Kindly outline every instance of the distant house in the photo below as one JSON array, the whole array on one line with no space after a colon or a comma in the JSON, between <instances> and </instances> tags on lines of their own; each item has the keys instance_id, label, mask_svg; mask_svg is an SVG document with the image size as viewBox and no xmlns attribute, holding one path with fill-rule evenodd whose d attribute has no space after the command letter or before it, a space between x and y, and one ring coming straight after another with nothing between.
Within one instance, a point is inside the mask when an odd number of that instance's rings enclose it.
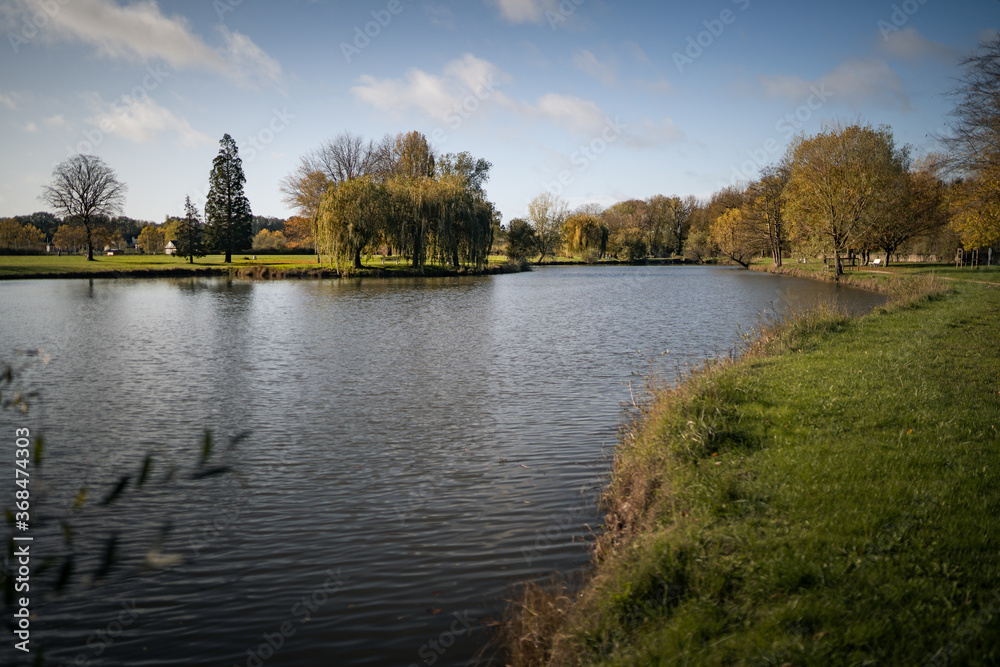
<instances>
[{"instance_id":1,"label":"distant house","mask_svg":"<svg viewBox=\"0 0 1000 667\"><path fill-rule=\"evenodd\" d=\"M117 255L122 254L120 249L113 247L105 246L104 250L107 256L113 256Z\"/></svg>"},{"instance_id":2,"label":"distant house","mask_svg":"<svg viewBox=\"0 0 1000 667\"><path fill-rule=\"evenodd\" d=\"M177 254L177 249L175 241L171 240L165 245L164 250L164 255L173 255Z\"/></svg>"}]
</instances>

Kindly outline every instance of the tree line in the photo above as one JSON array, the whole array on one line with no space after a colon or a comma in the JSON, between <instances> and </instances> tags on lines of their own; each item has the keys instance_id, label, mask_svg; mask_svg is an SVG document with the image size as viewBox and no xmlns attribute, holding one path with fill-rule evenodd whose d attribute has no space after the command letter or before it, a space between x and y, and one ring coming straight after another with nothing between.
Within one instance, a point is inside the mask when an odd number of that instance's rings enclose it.
<instances>
[{"instance_id":1,"label":"tree line","mask_svg":"<svg viewBox=\"0 0 1000 667\"><path fill-rule=\"evenodd\" d=\"M65 218L46 213L0 220L0 249L29 250L50 237L57 247L84 246L92 260L94 244L113 244L131 232L147 252L157 252L170 240L190 259L209 252L226 254L249 250L312 249L346 271L360 267L364 256L379 253L405 257L418 270L430 261L452 266L483 266L490 252L505 252L510 258L545 258L560 253L596 260L606 257L635 261L652 256L686 257L697 262L720 254L744 266L757 257L769 257L777 267L791 254L828 257L839 277L845 257L868 262L873 253L884 253L886 262L903 248L978 249L1000 243L1000 37L994 35L963 61L949 135L939 137L947 151L914 161L911 147L897 145L891 128L859 122L835 124L814 135L796 137L780 160L763 169L756 180L728 185L705 199L662 195L620 202L607 208L591 204L570 211L565 201L547 192L530 202L527 216L500 226L500 214L484 194L492 163L464 152L437 156L419 131L372 140L345 132L302 156L295 171L279 184L283 198L298 214L286 221L254 217L244 191L245 178L235 141L225 134L213 164L204 215L188 200L183 217L169 218L164 225L143 224L120 215L126 189L112 169L95 156L76 155L57 166L41 197Z\"/></svg>"},{"instance_id":2,"label":"tree line","mask_svg":"<svg viewBox=\"0 0 1000 667\"><path fill-rule=\"evenodd\" d=\"M0 248L37 249L48 239L59 249L85 249L91 261L95 247L121 247L130 233L143 253L162 253L168 243L191 261L210 252L224 254L227 264L235 251L314 250L318 257L326 255L344 271L362 267L362 257L378 251L404 256L419 270L429 261L456 267L486 265L501 216L484 192L492 164L467 153L436 155L420 132L410 132L373 141L345 132L302 157L296 171L281 182L282 194L300 214L287 220L254 216L244 191L245 177L237 146L227 133L220 142L220 150L213 162L204 217L188 196L183 217L167 216L165 224L144 223L120 216L127 188L98 156L76 155L55 167L52 182L43 189L42 198L65 217L61 220L50 213L30 215L31 221L41 216L45 231L24 220L0 220Z\"/></svg>"},{"instance_id":3,"label":"tree line","mask_svg":"<svg viewBox=\"0 0 1000 667\"><path fill-rule=\"evenodd\" d=\"M184 216L172 221L168 215L167 230L121 216L127 188L110 166L97 156L82 154L73 155L54 168L51 182L43 187L41 198L63 216L62 220L50 213L38 213L18 219L8 218L0 221L0 248L19 250L35 250L48 239L59 249L86 248L88 261L93 261L94 247L108 246L122 249L126 236L131 235L148 251L156 252L169 240L175 244L178 255L189 257L189 261L210 251L224 253L230 263L232 252L250 247L253 217L244 190L245 178L235 142L227 133L220 142L220 152L213 162L203 224L200 210L186 197Z\"/></svg>"},{"instance_id":4,"label":"tree line","mask_svg":"<svg viewBox=\"0 0 1000 667\"><path fill-rule=\"evenodd\" d=\"M513 220L502 230L508 254L523 257L536 256L539 261L556 252L596 259L605 256L634 261L649 257L680 256L697 261L720 254L745 267L757 257L769 257L777 267L791 254L827 257L839 278L846 258L868 264L874 252L883 254L886 264L902 249L931 248L942 254L960 249L975 250L1000 244L1000 37L993 37L962 62L963 74L952 94L956 101L949 135L938 137L947 151L913 160L911 146L898 145L890 127L857 122L835 124L814 135L796 137L780 160L764 168L756 180L728 185L705 199L656 196L645 200L630 200L605 208L589 204L570 212L564 201L548 192L538 196L529 204L527 217Z\"/></svg>"},{"instance_id":5,"label":"tree line","mask_svg":"<svg viewBox=\"0 0 1000 667\"><path fill-rule=\"evenodd\" d=\"M887 260L907 243L934 235L947 237L943 243L969 242L959 235L948 236L948 223L961 218L957 203L966 190L965 181L946 182L941 175L940 158L912 162L909 146L897 147L891 129L857 123L832 127L816 135L796 138L780 161L763 169L756 180L727 186L704 200L659 195L643 200L623 201L605 209L589 204L570 212L563 200L547 192L530 202L527 218L513 219L504 231L508 254L517 257L536 257L539 262L557 252L596 260L604 256L633 262L651 257L684 257L695 262L721 255L745 267L757 257L770 257L776 267L792 252L805 256L827 255L840 276L844 258L855 252L867 262L873 252L883 252Z\"/></svg>"}]
</instances>

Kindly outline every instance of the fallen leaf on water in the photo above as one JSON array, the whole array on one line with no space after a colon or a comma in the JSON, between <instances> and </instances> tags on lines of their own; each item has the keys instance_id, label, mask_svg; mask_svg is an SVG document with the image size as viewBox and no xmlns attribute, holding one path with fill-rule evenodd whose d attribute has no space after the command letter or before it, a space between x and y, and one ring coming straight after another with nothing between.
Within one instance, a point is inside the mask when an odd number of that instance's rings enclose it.
<instances>
[{"instance_id":1,"label":"fallen leaf on water","mask_svg":"<svg viewBox=\"0 0 1000 667\"><path fill-rule=\"evenodd\" d=\"M429 609L427 610L430 615L436 615L441 614L443 610L439 608L435 608L433 609Z\"/></svg>"}]
</instances>

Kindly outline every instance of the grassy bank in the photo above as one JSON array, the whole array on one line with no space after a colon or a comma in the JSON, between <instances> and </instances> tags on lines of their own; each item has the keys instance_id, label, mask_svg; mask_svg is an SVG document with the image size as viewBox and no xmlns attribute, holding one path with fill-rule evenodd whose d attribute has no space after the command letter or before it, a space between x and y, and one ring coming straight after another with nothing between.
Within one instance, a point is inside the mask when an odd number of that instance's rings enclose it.
<instances>
[{"instance_id":1,"label":"grassy bank","mask_svg":"<svg viewBox=\"0 0 1000 667\"><path fill-rule=\"evenodd\" d=\"M956 267L952 264L932 263L901 264L885 267L847 268L841 277L843 283L868 289L885 290L890 288L895 277L905 276L932 276L945 280L970 281L994 284L1000 283L1000 266ZM781 267L775 270L771 259L762 259L753 263L750 268L754 270L771 272L779 274L833 281L833 272L820 260L812 259L804 263L798 262L787 262Z\"/></svg>"},{"instance_id":2,"label":"grassy bank","mask_svg":"<svg viewBox=\"0 0 1000 667\"><path fill-rule=\"evenodd\" d=\"M997 664L1000 659L1000 367L1000 289L969 283L948 283L950 291L852 320L827 311L769 329L741 360L714 364L677 386L656 388L640 422L624 435L604 498L608 524L597 544L594 570L579 594L532 587L523 592L520 610L506 623L504 640L510 664L729 665Z\"/></svg>"},{"instance_id":3,"label":"grassy bank","mask_svg":"<svg viewBox=\"0 0 1000 667\"><path fill-rule=\"evenodd\" d=\"M328 278L340 275L328 262L318 264L314 255L249 255L234 255L232 263L226 265L223 254L198 258L191 264L185 259L161 255L141 255L95 256L95 261L87 261L83 255L63 256L48 255L36 256L0 256L0 279L157 277L195 275L269 279L286 278ZM456 270L450 267L429 264L419 276L472 275L511 272L522 269L507 263L505 258L491 257L489 265L482 269L463 268ZM406 261L396 262L395 258L385 263L380 257L367 259L363 269L352 272L355 277L381 277L418 275Z\"/></svg>"}]
</instances>

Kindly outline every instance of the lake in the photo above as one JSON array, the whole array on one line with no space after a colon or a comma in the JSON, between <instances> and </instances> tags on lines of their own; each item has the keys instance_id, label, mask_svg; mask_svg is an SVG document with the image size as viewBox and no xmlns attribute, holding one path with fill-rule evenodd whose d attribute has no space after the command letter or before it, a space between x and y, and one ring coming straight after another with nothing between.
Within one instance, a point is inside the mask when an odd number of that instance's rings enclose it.
<instances>
[{"instance_id":1,"label":"lake","mask_svg":"<svg viewBox=\"0 0 1000 667\"><path fill-rule=\"evenodd\" d=\"M61 596L32 600L32 645L44 644L48 665L465 665L485 644L512 585L586 567L589 542L602 523L595 499L606 476L625 405L651 370L665 377L735 348L739 327L756 326L760 313L782 312L831 298L856 311L882 303L881 296L832 285L724 267L547 267L530 273L474 278L262 282L209 279L15 281L0 283L0 355L9 362L18 350L41 348L50 360L27 365L22 384L41 393L29 414L0 413L8 456L13 459L12 428L27 427L46 437L47 459L32 481L33 569L48 557L74 552L74 582ZM70 518L74 539L68 547L57 527L82 485L90 490L85 508ZM208 465L197 467L204 430L212 432L216 446ZM95 577L114 534L116 563L106 577ZM150 481L137 488L138 471L147 452L156 454ZM122 475L131 475L123 495L107 506L99 505ZM234 472L191 479L195 473L225 464ZM1 496L5 508L15 487L8 481Z\"/></svg>"}]
</instances>

